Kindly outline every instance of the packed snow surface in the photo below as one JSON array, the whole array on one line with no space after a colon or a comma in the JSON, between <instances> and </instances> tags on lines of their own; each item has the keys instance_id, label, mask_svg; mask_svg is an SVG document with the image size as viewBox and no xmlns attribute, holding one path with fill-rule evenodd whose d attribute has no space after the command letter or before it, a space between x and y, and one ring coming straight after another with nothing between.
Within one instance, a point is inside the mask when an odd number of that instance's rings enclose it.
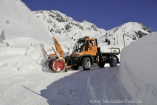
<instances>
[{"instance_id":1,"label":"packed snow surface","mask_svg":"<svg viewBox=\"0 0 157 105\"><path fill-rule=\"evenodd\" d=\"M122 50L121 56L120 75L121 80L123 85L132 97L134 99L140 99L144 102L143 103L142 105L155 105L157 101L157 81L156 83L157 77L157 37L157 33L153 33L153 34L146 36L143 38L128 46Z\"/></svg>"},{"instance_id":2,"label":"packed snow surface","mask_svg":"<svg viewBox=\"0 0 157 105\"><path fill-rule=\"evenodd\" d=\"M132 99L125 89L122 86L118 76L119 71L119 67L112 68L108 67L103 69L99 69L97 66L93 66L93 69L89 71L82 71L82 67L78 71L70 70L66 73L60 73L44 72L38 71L42 69L39 69L35 71L22 71L14 70L13 71L11 67L6 68L5 70L2 66L0 72L1 72L0 77L1 77L0 82L0 99L1 97L0 105L55 105L94 105L92 104L101 105L105 105L103 104L110 102L108 101L118 100L123 101L128 100L132 100ZM131 104L127 103L126 104L130 105ZM112 105L113 103L108 104Z\"/></svg>"}]
</instances>

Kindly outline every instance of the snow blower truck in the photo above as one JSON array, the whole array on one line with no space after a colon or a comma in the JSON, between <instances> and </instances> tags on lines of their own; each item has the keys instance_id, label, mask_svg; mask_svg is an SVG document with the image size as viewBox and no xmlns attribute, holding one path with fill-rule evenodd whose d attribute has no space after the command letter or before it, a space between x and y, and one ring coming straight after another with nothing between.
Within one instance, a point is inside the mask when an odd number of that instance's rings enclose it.
<instances>
[{"instance_id":1,"label":"snow blower truck","mask_svg":"<svg viewBox=\"0 0 157 105\"><path fill-rule=\"evenodd\" d=\"M56 49L57 52L56 53L53 47L52 48L53 52L55 52L55 54L48 54L47 51L45 51L48 57L49 61L48 65L50 69L54 72L66 72L70 67L74 70L78 70L79 66L82 66L83 68L83 70L89 70L94 63L98 63L96 64L101 68L103 68L105 65L105 63L109 63L111 67L113 67L117 66L117 63L120 63L118 58L117 55L120 54L120 49L118 48L106 48L105 46L101 47L98 47L98 43L96 38L89 38L89 36L85 36L85 37L78 39L78 40L75 44L73 48L73 51L71 55L70 56L66 56L64 60L64 53L59 43L54 36L53 38Z\"/></svg>"}]
</instances>

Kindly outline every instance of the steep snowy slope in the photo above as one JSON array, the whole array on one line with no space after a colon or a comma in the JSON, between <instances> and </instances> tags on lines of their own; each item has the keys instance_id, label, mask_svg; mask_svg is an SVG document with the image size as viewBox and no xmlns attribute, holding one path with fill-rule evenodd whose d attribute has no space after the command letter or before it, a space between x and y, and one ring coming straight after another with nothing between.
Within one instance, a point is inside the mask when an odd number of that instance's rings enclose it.
<instances>
[{"instance_id":1,"label":"steep snowy slope","mask_svg":"<svg viewBox=\"0 0 157 105\"><path fill-rule=\"evenodd\" d=\"M41 42L49 43L52 44L52 41L50 36L48 36L49 34L45 27L43 26L42 22L38 21L31 11L26 7L26 5L19 0L1 0L0 3L0 33L4 30L6 40L7 40L18 37L30 37L40 41ZM27 45L29 45L34 42L27 42Z\"/></svg>"},{"instance_id":2,"label":"steep snowy slope","mask_svg":"<svg viewBox=\"0 0 157 105\"><path fill-rule=\"evenodd\" d=\"M151 29L148 29L147 27L140 23L134 22L130 22L126 23L118 27L112 29L108 31L107 32L105 36L103 36L107 39L104 41L109 42L110 40L110 45L117 45L124 46L124 39L125 41L125 46L129 45L130 43L135 41L150 33L151 33Z\"/></svg>"},{"instance_id":3,"label":"steep snowy slope","mask_svg":"<svg viewBox=\"0 0 157 105\"><path fill-rule=\"evenodd\" d=\"M43 23L38 20L31 11L27 8L25 4L24 4L19 0L0 0L0 50L0 68L2 71L6 69L7 69L11 72L16 72L22 70L27 70L25 71L33 70L38 69L36 70L42 71L42 66L44 58L44 55L43 50L44 46L52 46L53 44L52 38L51 38L50 34L44 26Z\"/></svg>"},{"instance_id":4,"label":"steep snowy slope","mask_svg":"<svg viewBox=\"0 0 157 105\"><path fill-rule=\"evenodd\" d=\"M53 35L59 40L62 45L66 45L65 40L68 40L68 44L72 44L73 43L79 38L84 36L99 37L106 34L106 31L104 29L100 29L98 28L93 24L89 22L85 21L81 22L81 23L72 19L73 18L69 17L62 13L58 11L50 10L52 11L45 11L42 10L38 11L34 11L34 14L45 24L48 29L52 34Z\"/></svg>"},{"instance_id":5,"label":"steep snowy slope","mask_svg":"<svg viewBox=\"0 0 157 105\"><path fill-rule=\"evenodd\" d=\"M120 75L123 86L125 87L132 97L135 100L139 99L143 101L142 104L143 105L155 105L157 101L157 81L156 83L157 78L156 73L157 75L157 33L153 33L140 39L134 43L133 43L122 50L121 56Z\"/></svg>"}]
</instances>

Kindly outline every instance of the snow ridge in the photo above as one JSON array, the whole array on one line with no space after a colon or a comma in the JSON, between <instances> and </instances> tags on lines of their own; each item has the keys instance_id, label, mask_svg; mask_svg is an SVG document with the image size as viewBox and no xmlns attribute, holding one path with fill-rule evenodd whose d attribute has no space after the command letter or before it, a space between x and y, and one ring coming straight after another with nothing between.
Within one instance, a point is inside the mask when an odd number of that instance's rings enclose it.
<instances>
[{"instance_id":1,"label":"snow ridge","mask_svg":"<svg viewBox=\"0 0 157 105\"><path fill-rule=\"evenodd\" d=\"M129 45L132 42L134 42L140 38L142 38L142 37L147 35L152 32L151 29L148 28L144 25L140 23L136 22L127 22L129 23L125 23L120 26L107 31L105 36L106 38L105 42L106 40L106 42L110 42L110 45L118 45L122 46L123 45L124 47L124 39L125 41L125 46Z\"/></svg>"}]
</instances>

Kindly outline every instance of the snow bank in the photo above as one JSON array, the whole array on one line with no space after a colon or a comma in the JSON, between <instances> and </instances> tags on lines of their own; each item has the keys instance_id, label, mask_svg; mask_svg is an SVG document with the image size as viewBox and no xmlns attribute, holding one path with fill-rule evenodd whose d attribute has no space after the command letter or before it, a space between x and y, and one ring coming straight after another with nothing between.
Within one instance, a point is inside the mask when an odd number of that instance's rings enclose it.
<instances>
[{"instance_id":1,"label":"snow bank","mask_svg":"<svg viewBox=\"0 0 157 105\"><path fill-rule=\"evenodd\" d=\"M121 55L120 75L120 76L122 83L126 89L130 94L134 100L138 100L138 99L142 100L142 105L155 105L157 101L157 81L156 83L157 78L156 73L157 75L157 32L156 32L142 38L123 49Z\"/></svg>"},{"instance_id":2,"label":"snow bank","mask_svg":"<svg viewBox=\"0 0 157 105\"><path fill-rule=\"evenodd\" d=\"M2 44L0 41L0 69L1 73L5 71L7 71L10 73L17 73L20 71L25 71L23 72L32 71L40 71L44 70L45 67L44 63L46 59L46 56L44 52L44 47L47 46L51 46L54 44L52 38L50 34L44 26L42 22L41 23L21 0L0 0L0 37L3 31L4 33L4 37L5 37L2 42Z\"/></svg>"},{"instance_id":3,"label":"snow bank","mask_svg":"<svg viewBox=\"0 0 157 105\"><path fill-rule=\"evenodd\" d=\"M1 60L0 65L1 71L6 70L10 72L27 71L35 71L42 72L43 68L46 65L43 65L45 61L47 58L45 56L43 51L44 45L40 44L32 44L32 45L24 47L23 46L21 47L14 46L4 47L1 46L0 49L0 62ZM21 43L17 41L15 41L18 43Z\"/></svg>"}]
</instances>

